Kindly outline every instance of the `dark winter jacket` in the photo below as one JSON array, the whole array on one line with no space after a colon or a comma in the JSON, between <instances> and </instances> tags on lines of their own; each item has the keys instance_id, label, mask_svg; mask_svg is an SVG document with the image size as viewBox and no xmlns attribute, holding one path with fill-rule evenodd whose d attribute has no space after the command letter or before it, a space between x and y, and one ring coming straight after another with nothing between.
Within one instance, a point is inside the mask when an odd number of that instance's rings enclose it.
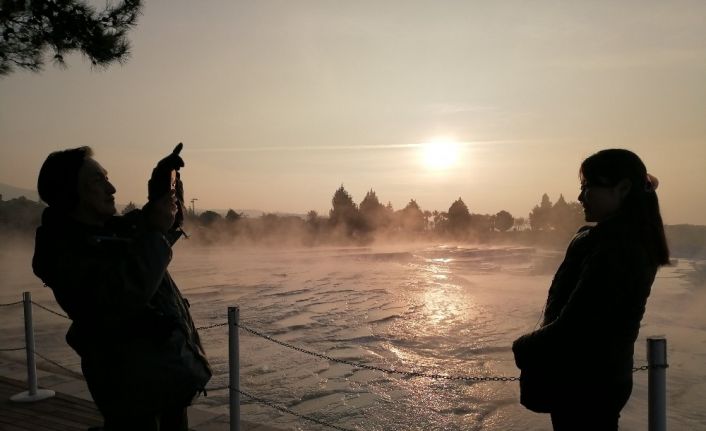
<instances>
[{"instance_id":1,"label":"dark winter jacket","mask_svg":"<svg viewBox=\"0 0 706 431\"><path fill-rule=\"evenodd\" d=\"M513 345L516 364L522 370L526 385L535 384L531 381L536 379L558 404L576 402L586 396L610 393L615 388L631 384L634 346L647 301L657 270L657 264L650 259L636 230L619 216L593 227L583 227L573 239L550 287L541 328L516 340Z\"/></svg>"},{"instance_id":2,"label":"dark winter jacket","mask_svg":"<svg viewBox=\"0 0 706 431\"><path fill-rule=\"evenodd\" d=\"M161 233L147 229L140 210L121 217L114 217L103 227L85 226L47 207L42 218L42 225L37 229L33 270L53 292L58 303L73 321L66 337L69 345L81 356L84 375L96 403L101 410L118 414L128 408L132 411L157 412L171 407L187 405L196 393L204 388L212 374L188 309L188 302L183 298L166 269L172 257L171 245Z\"/></svg>"}]
</instances>

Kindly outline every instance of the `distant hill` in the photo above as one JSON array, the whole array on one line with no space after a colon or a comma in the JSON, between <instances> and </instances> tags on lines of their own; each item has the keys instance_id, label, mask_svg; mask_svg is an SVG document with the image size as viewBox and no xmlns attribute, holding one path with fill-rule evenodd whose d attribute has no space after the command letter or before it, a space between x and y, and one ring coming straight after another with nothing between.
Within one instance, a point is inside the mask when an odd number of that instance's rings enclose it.
<instances>
[{"instance_id":1,"label":"distant hill","mask_svg":"<svg viewBox=\"0 0 706 431\"><path fill-rule=\"evenodd\" d=\"M0 232L4 232L31 233L40 223L42 213L45 207L44 203L40 203L22 196L7 200L3 196L3 200L0 200Z\"/></svg>"},{"instance_id":2,"label":"distant hill","mask_svg":"<svg viewBox=\"0 0 706 431\"><path fill-rule=\"evenodd\" d=\"M679 225L669 225L665 226L665 233L668 240L671 255L675 257L685 257L706 258L706 226L698 225L681 224Z\"/></svg>"},{"instance_id":3,"label":"distant hill","mask_svg":"<svg viewBox=\"0 0 706 431\"><path fill-rule=\"evenodd\" d=\"M39 197L36 190L25 189L2 183L0 183L0 195L2 195L2 200L8 200L16 198L23 196L31 200L35 201L39 201Z\"/></svg>"}]
</instances>

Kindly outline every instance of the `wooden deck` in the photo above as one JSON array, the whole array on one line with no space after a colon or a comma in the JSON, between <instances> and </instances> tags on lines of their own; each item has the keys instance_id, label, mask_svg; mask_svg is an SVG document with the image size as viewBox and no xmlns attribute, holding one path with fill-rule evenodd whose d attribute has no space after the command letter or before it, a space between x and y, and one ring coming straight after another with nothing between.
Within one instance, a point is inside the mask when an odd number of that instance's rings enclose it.
<instances>
[{"instance_id":1,"label":"wooden deck","mask_svg":"<svg viewBox=\"0 0 706 431\"><path fill-rule=\"evenodd\" d=\"M5 377L0 376L0 431L86 431L89 427L102 425L103 419L93 402L82 399L69 395L58 393L54 397L41 401L29 403L19 403L8 400L11 396L27 390L26 383Z\"/></svg>"},{"instance_id":2,"label":"wooden deck","mask_svg":"<svg viewBox=\"0 0 706 431\"><path fill-rule=\"evenodd\" d=\"M41 401L29 403L19 403L10 401L11 396L27 390L26 382L0 375L0 431L86 431L91 427L102 426L103 422L102 416L92 401L63 393L58 391L61 387L71 390L77 390L71 381L48 386L56 391L56 396ZM223 415L215 415L190 406L189 411L190 428L194 431L225 431L229 429L228 417ZM267 425L257 424L241 420L241 430L246 431L285 431ZM43 380L52 381L46 375ZM56 379L60 383L63 379Z\"/></svg>"}]
</instances>

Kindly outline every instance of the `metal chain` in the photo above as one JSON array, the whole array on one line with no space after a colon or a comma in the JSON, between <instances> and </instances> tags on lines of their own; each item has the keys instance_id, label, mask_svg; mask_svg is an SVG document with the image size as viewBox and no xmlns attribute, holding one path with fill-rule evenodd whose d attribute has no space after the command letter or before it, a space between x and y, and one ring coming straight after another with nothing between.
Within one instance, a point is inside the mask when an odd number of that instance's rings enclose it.
<instances>
[{"instance_id":1,"label":"metal chain","mask_svg":"<svg viewBox=\"0 0 706 431\"><path fill-rule=\"evenodd\" d=\"M0 352L4 352L17 351L23 350L25 349L24 345L23 347L13 348L0 349Z\"/></svg>"},{"instance_id":2,"label":"metal chain","mask_svg":"<svg viewBox=\"0 0 706 431\"><path fill-rule=\"evenodd\" d=\"M384 372L390 374L395 374L404 375L412 377L424 377L434 379L456 380L480 382L483 381L504 382L513 381L519 381L519 377L495 376L459 376L419 372L415 371L406 371L383 368L347 360L334 358L330 356L314 352L273 338L241 324L235 325L252 334L285 347L310 355L323 359L352 366L358 368Z\"/></svg>"},{"instance_id":3,"label":"metal chain","mask_svg":"<svg viewBox=\"0 0 706 431\"><path fill-rule=\"evenodd\" d=\"M670 365L667 364L663 365L651 365L653 366L647 365L632 368L632 372L646 371L650 369L665 369L669 367L669 366Z\"/></svg>"},{"instance_id":4,"label":"metal chain","mask_svg":"<svg viewBox=\"0 0 706 431\"><path fill-rule=\"evenodd\" d=\"M33 304L44 310L61 317L67 319L71 320L70 319L68 316L61 313L55 311L36 302L32 301L32 305Z\"/></svg>"},{"instance_id":5,"label":"metal chain","mask_svg":"<svg viewBox=\"0 0 706 431\"><path fill-rule=\"evenodd\" d=\"M16 305L21 304L24 302L22 301L16 301L18 302L6 303L0 303L0 307L4 307Z\"/></svg>"},{"instance_id":6,"label":"metal chain","mask_svg":"<svg viewBox=\"0 0 706 431\"><path fill-rule=\"evenodd\" d=\"M33 304L51 313L66 319L70 319L67 315L60 313L40 304L36 302L32 301ZM223 322L225 323L219 323L206 326L198 327L195 329L200 330L205 330L217 327L226 326L227 326L227 322ZM22 301L17 302L22 304Z\"/></svg>"},{"instance_id":7,"label":"metal chain","mask_svg":"<svg viewBox=\"0 0 706 431\"><path fill-rule=\"evenodd\" d=\"M59 368L64 370L70 373L72 376L77 377L82 380L85 380L82 374L74 370L68 368L54 361L35 351L35 355L38 356L44 360Z\"/></svg>"},{"instance_id":8,"label":"metal chain","mask_svg":"<svg viewBox=\"0 0 706 431\"><path fill-rule=\"evenodd\" d=\"M345 428L332 424L323 421L315 418L298 413L290 409L280 405L272 401L254 396L248 393L241 390L237 390L240 394L245 396L261 404L268 406L281 412L287 413L294 416L298 417L298 418L341 431L354 431L347 428Z\"/></svg>"},{"instance_id":9,"label":"metal chain","mask_svg":"<svg viewBox=\"0 0 706 431\"><path fill-rule=\"evenodd\" d=\"M198 327L197 326L196 330L205 330L217 327L227 326L228 323L226 322L222 323L219 323L206 326Z\"/></svg>"}]
</instances>

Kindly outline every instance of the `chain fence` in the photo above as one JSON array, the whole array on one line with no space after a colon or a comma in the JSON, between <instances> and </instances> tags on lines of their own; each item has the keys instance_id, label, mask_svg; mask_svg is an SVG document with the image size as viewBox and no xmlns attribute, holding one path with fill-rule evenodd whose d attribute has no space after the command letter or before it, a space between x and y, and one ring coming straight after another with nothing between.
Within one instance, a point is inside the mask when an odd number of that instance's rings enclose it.
<instances>
[{"instance_id":1,"label":"chain fence","mask_svg":"<svg viewBox=\"0 0 706 431\"><path fill-rule=\"evenodd\" d=\"M15 301L17 302L5 303L0 303L0 307L6 307L11 306L18 305L23 303L23 301Z\"/></svg>"},{"instance_id":2,"label":"chain fence","mask_svg":"<svg viewBox=\"0 0 706 431\"><path fill-rule=\"evenodd\" d=\"M51 309L45 306L34 301L31 303L46 311L53 314L63 318L66 319L71 319L66 315L64 314Z\"/></svg>"},{"instance_id":3,"label":"chain fence","mask_svg":"<svg viewBox=\"0 0 706 431\"><path fill-rule=\"evenodd\" d=\"M22 347L8 348L0 348L0 352L11 352L24 350L25 348L23 345ZM0 307L6 307L18 305L23 304L24 301L20 300L21 301L17 301L8 303L0 303Z\"/></svg>"},{"instance_id":4,"label":"chain fence","mask_svg":"<svg viewBox=\"0 0 706 431\"><path fill-rule=\"evenodd\" d=\"M410 377L423 377L423 378L473 382L504 382L519 381L520 377L512 376L469 376L422 372L380 367L350 360L335 358L331 356L309 350L275 338L237 322L235 326L252 335L261 338L289 349L321 359L351 366L351 367ZM303 420L337 430L344 431L354 431L319 419L296 412L274 401L256 396L242 390L236 389L238 393L257 403L299 418ZM63 365L35 351L34 354L45 361L79 379L85 380L82 374ZM65 319L70 319L68 316L36 302L32 301L34 305L45 311ZM196 327L197 331L207 330L215 328L228 326L228 322L222 322ZM632 368L633 372L647 371L651 368L667 368L668 365L644 365ZM207 391L215 391L228 389L232 391L229 385L210 387L206 388ZM26 350L25 346L12 348L1 348L0 352L10 352ZM0 304L0 308L22 304L23 300L9 303Z\"/></svg>"},{"instance_id":5,"label":"chain fence","mask_svg":"<svg viewBox=\"0 0 706 431\"><path fill-rule=\"evenodd\" d=\"M229 324L226 322L224 323L218 323L210 325L198 327L195 328L198 330L206 330L211 329L217 327L221 327L226 326Z\"/></svg>"},{"instance_id":6,"label":"chain fence","mask_svg":"<svg viewBox=\"0 0 706 431\"><path fill-rule=\"evenodd\" d=\"M82 373L76 371L66 367L62 365L57 362L52 360L41 354L35 351L35 355L46 361L51 364L67 372L72 376L77 378L81 380L85 380Z\"/></svg>"},{"instance_id":7,"label":"chain fence","mask_svg":"<svg viewBox=\"0 0 706 431\"><path fill-rule=\"evenodd\" d=\"M519 381L519 377L497 376L466 376L452 375L414 371L408 371L384 368L370 365L348 360L335 358L327 355L311 351L274 338L270 336L238 323L237 326L245 331L274 343L278 344L284 347L322 359L351 366L357 368L383 372L385 373L402 375L410 377L423 377L433 379L440 379L478 382L485 381L500 382Z\"/></svg>"},{"instance_id":8,"label":"chain fence","mask_svg":"<svg viewBox=\"0 0 706 431\"><path fill-rule=\"evenodd\" d=\"M650 366L648 365L639 366L641 367L636 367L632 368L633 373L636 372L643 371L647 371L651 369L665 369L670 368L668 364L661 365L659 364L658 364Z\"/></svg>"}]
</instances>

